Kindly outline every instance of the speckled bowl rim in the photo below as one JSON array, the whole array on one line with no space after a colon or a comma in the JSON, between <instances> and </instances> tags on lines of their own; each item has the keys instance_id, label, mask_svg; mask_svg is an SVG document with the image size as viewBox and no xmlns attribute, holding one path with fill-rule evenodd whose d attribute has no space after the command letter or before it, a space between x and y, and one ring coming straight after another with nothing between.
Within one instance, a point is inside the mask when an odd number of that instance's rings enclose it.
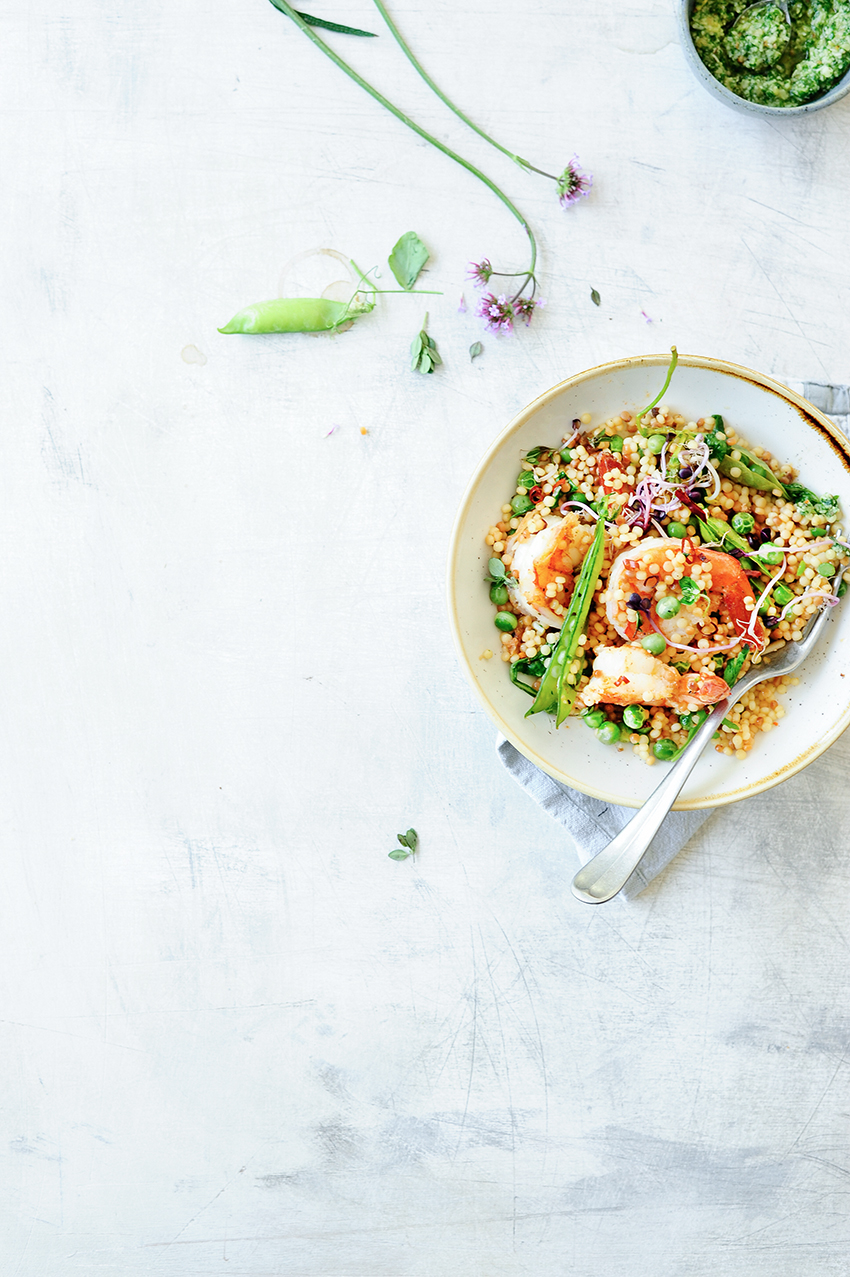
<instances>
[{"instance_id":1,"label":"speckled bowl rim","mask_svg":"<svg viewBox=\"0 0 850 1277\"><path fill-rule=\"evenodd\" d=\"M452 636L463 671L485 710L500 732L523 755L553 779L597 799L639 809L642 804L582 782L557 768L522 741L484 693L466 656L458 615L457 590L458 562L466 517L479 485L495 457L535 414L570 389L588 380L634 366L667 366L669 354L648 354L614 360L585 370L553 386L522 409L495 439L478 465L461 500L452 530L447 559L447 605ZM850 442L834 423L807 400L786 386L755 370L720 359L679 354L679 366L702 368L745 380L779 396L828 436L850 472ZM849 699L841 717L818 741L784 766L747 785L690 799L679 799L674 805L674 810L695 810L728 805L762 793L792 777L814 761L840 737L850 724L850 703Z\"/></svg>"},{"instance_id":2,"label":"speckled bowl rim","mask_svg":"<svg viewBox=\"0 0 850 1277\"><path fill-rule=\"evenodd\" d=\"M691 36L689 21L695 0L680 0L677 10L682 45L686 60L696 78L711 95L736 110L753 115L784 117L805 115L832 105L850 93L850 68L845 74L828 92L811 102L791 107L774 107L749 101L732 92L717 80L702 61Z\"/></svg>"}]
</instances>

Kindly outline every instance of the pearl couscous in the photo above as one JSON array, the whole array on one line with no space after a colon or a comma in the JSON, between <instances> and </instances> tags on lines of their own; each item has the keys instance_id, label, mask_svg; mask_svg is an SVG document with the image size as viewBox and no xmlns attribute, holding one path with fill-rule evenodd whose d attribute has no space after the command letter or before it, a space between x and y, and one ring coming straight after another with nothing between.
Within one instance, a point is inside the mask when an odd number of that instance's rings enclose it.
<instances>
[{"instance_id":1,"label":"pearl couscous","mask_svg":"<svg viewBox=\"0 0 850 1277\"><path fill-rule=\"evenodd\" d=\"M648 764L675 758L707 714L744 672L789 640L798 640L815 612L833 597L831 580L841 565L850 563L850 548L841 531L837 498L821 498L796 483L796 472L760 447L747 445L720 416L690 419L672 407L661 406L636 415L626 410L593 426L590 413L576 418L558 446L532 448L522 458L515 488L485 536L490 556L490 589L502 658L514 683L535 698L535 708L552 710L552 703L538 704L556 649L563 669L560 686L568 691L562 714L582 717L603 744L628 744ZM785 713L778 699L797 680L776 678L759 684L731 708L715 743L719 752L744 760L760 734L776 727ZM567 657L562 637L571 625L575 629ZM584 608L577 608L579 590L587 591Z\"/></svg>"}]
</instances>

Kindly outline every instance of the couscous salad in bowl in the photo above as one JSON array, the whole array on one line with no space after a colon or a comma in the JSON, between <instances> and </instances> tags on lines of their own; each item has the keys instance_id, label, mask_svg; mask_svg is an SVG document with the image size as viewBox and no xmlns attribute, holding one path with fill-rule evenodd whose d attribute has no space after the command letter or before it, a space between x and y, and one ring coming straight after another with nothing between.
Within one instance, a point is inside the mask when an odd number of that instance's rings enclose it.
<instances>
[{"instance_id":1,"label":"couscous salad in bowl","mask_svg":"<svg viewBox=\"0 0 850 1277\"><path fill-rule=\"evenodd\" d=\"M720 361L674 354L619 361L573 377L534 401L500 436L477 471L458 514L449 562L449 599L456 640L467 673L501 731L529 758L561 782L610 801L639 807L658 782L650 768L674 760L708 714L743 674L800 635L817 610L838 603L830 581L850 558L844 511L850 511L850 444L833 423L776 381ZM844 627L838 626L793 679L767 679L737 703L677 802L678 808L717 805L757 793L794 773L820 753L850 723L850 655Z\"/></svg>"}]
</instances>

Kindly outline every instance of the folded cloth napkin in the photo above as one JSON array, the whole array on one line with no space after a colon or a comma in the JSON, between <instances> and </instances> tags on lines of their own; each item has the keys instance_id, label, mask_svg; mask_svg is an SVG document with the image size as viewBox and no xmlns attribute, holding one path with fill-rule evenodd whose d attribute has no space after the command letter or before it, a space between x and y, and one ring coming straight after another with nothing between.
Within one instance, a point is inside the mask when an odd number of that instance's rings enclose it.
<instances>
[{"instance_id":1,"label":"folded cloth napkin","mask_svg":"<svg viewBox=\"0 0 850 1277\"><path fill-rule=\"evenodd\" d=\"M540 806L562 824L573 839L580 862L585 864L611 841L635 815L634 809L606 803L570 788L555 780L533 764L502 736L497 736L496 751L501 762L513 777ZM638 895L677 854L711 815L714 809L702 809L694 811L670 812L640 863L619 895L629 898Z\"/></svg>"},{"instance_id":2,"label":"folded cloth napkin","mask_svg":"<svg viewBox=\"0 0 850 1277\"><path fill-rule=\"evenodd\" d=\"M497 736L496 751L501 762L525 791L568 830L574 842L582 866L604 848L635 814L635 810L599 801L556 781L527 760L505 737ZM639 894L678 853L712 814L714 809L703 809L695 811L670 812L642 861L620 893L621 897L632 898ZM787 385L831 417L845 433L850 433L850 386L788 381Z\"/></svg>"}]
</instances>

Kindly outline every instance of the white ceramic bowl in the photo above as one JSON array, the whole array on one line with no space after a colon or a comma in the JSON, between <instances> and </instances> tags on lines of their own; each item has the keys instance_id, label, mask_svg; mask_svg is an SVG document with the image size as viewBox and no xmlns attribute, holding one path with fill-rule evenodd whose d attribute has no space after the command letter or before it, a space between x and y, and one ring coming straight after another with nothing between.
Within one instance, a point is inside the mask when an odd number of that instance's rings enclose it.
<instances>
[{"instance_id":1,"label":"white ceramic bowl","mask_svg":"<svg viewBox=\"0 0 850 1277\"><path fill-rule=\"evenodd\" d=\"M784 107L776 107L752 102L737 95L720 83L711 73L702 61L694 44L690 29L690 16L694 6L694 0L678 0L677 9L682 48L690 68L703 87L717 99L743 113L776 117L805 115L825 108L844 98L850 91L850 70L839 81L817 99L800 105Z\"/></svg>"},{"instance_id":2,"label":"white ceramic bowl","mask_svg":"<svg viewBox=\"0 0 850 1277\"><path fill-rule=\"evenodd\" d=\"M524 717L531 699L511 684L506 664L499 657L500 645L485 579L490 552L483 538L513 493L522 455L535 445L559 443L574 419L589 411L597 423L622 410L639 411L655 397L663 382L669 354L624 358L575 375L544 393L515 417L490 448L475 473L460 506L451 541L448 566L448 608L459 655L468 678L497 729L528 758L560 782L606 801L639 808L660 781L665 764L647 765L637 760L630 746L603 746L578 717L556 729L549 714ZM798 395L768 377L739 366L710 358L682 356L664 401L691 420L719 412L750 444L763 446L798 469L800 481L820 494L838 493L850 524L850 442L829 419ZM850 593L837 608L818 649L798 674L800 682L780 701L787 714L772 732L760 735L746 760L738 762L709 748L694 770L675 807L691 809L731 803L771 788L815 760L850 725ZM491 660L481 658L487 648L495 652Z\"/></svg>"}]
</instances>

